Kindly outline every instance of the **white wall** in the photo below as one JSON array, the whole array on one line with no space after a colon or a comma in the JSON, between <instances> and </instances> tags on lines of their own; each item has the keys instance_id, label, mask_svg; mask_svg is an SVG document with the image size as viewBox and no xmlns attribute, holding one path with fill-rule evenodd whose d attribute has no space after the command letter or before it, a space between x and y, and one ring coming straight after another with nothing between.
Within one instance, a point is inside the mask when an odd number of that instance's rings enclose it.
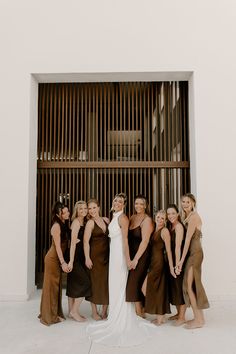
<instances>
[{"instance_id":1,"label":"white wall","mask_svg":"<svg viewBox=\"0 0 236 354\"><path fill-rule=\"evenodd\" d=\"M1 120L0 141L1 146L0 183L1 208L0 219L1 230L0 285L0 299L25 300L34 289L35 221L35 198L36 194L35 179L37 123L37 84L31 73L39 74L36 78L42 78L42 74L110 73L111 79L117 73L147 72L193 72L190 82L191 150L191 159L193 190L197 195L198 209L204 220L204 240L205 260L203 266L203 278L210 299L222 297L235 297L236 293L236 239L233 225L236 175L235 161L236 105L235 89L236 75L236 54L235 49L236 27L235 21L236 5L234 0L217 1L209 0L150 0L142 1L136 0L102 1L58 0L22 1L0 0L0 41L1 45L0 66L0 116Z\"/></svg>"}]
</instances>

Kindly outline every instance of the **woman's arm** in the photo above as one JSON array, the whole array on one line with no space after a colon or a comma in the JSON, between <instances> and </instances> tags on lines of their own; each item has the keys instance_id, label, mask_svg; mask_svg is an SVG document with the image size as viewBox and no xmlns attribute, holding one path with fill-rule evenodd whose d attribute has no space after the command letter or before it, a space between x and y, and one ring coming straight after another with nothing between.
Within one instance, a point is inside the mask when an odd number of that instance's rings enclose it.
<instances>
[{"instance_id":1,"label":"woman's arm","mask_svg":"<svg viewBox=\"0 0 236 354\"><path fill-rule=\"evenodd\" d=\"M84 249L85 259L85 263L87 267L87 268L91 269L93 265L92 261L90 257L90 246L89 242L91 237L92 231L94 228L94 222L93 220L89 220L86 225L84 235Z\"/></svg>"},{"instance_id":2,"label":"woman's arm","mask_svg":"<svg viewBox=\"0 0 236 354\"><path fill-rule=\"evenodd\" d=\"M59 224L57 223L56 223L52 226L51 230L51 234L53 238L55 245L56 250L59 261L61 265L63 271L67 273L69 272L68 264L65 262L63 254L61 247L61 229Z\"/></svg>"},{"instance_id":3,"label":"woman's arm","mask_svg":"<svg viewBox=\"0 0 236 354\"><path fill-rule=\"evenodd\" d=\"M137 265L139 260L145 251L147 247L152 233L154 228L152 220L150 217L146 217L141 226L141 230L142 240L136 253L134 258L131 262L131 265L132 269L135 269Z\"/></svg>"},{"instance_id":4,"label":"woman's arm","mask_svg":"<svg viewBox=\"0 0 236 354\"><path fill-rule=\"evenodd\" d=\"M107 217L103 217L103 219L106 223L107 224L111 223L110 222L110 221Z\"/></svg>"},{"instance_id":5,"label":"woman's arm","mask_svg":"<svg viewBox=\"0 0 236 354\"><path fill-rule=\"evenodd\" d=\"M201 226L201 220L198 214L196 213L190 217L188 224L188 226L185 240L183 252L180 260L178 264L177 265L176 274L180 274L183 264L188 252L190 245L192 237L197 227Z\"/></svg>"},{"instance_id":6,"label":"woman's arm","mask_svg":"<svg viewBox=\"0 0 236 354\"><path fill-rule=\"evenodd\" d=\"M181 247L183 239L184 233L184 228L182 224L180 223L178 223L175 228L175 236L176 234L175 241L175 260L176 264L173 266L177 266L175 265L179 264L181 257Z\"/></svg>"},{"instance_id":7,"label":"woman's arm","mask_svg":"<svg viewBox=\"0 0 236 354\"><path fill-rule=\"evenodd\" d=\"M123 249L125 256L126 262L129 269L130 266L130 258L128 242L128 231L129 221L126 215L125 214L121 214L119 217L118 222L121 229L122 235L123 245Z\"/></svg>"},{"instance_id":8,"label":"woman's arm","mask_svg":"<svg viewBox=\"0 0 236 354\"><path fill-rule=\"evenodd\" d=\"M171 239L169 231L167 228L163 228L161 232L161 236L165 244L165 247L167 255L169 266L170 272L173 277L176 278L176 275L174 271L173 260L171 249Z\"/></svg>"},{"instance_id":9,"label":"woman's arm","mask_svg":"<svg viewBox=\"0 0 236 354\"><path fill-rule=\"evenodd\" d=\"M74 258L76 246L77 243L81 241L76 237L78 237L78 233L80 228L80 224L78 220L75 219L72 224L71 227L71 236L70 253L70 260L68 264L70 271L73 269Z\"/></svg>"}]
</instances>

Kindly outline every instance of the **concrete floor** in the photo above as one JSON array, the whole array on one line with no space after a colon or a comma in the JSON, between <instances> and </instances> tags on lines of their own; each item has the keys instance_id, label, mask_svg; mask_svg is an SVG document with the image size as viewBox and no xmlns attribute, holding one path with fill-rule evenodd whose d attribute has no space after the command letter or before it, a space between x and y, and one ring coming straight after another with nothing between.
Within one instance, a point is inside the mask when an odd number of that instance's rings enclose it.
<instances>
[{"instance_id":1,"label":"concrete floor","mask_svg":"<svg viewBox=\"0 0 236 354\"><path fill-rule=\"evenodd\" d=\"M88 339L85 333L86 324L80 324L68 318L65 322L47 327L42 325L37 318L39 307L41 291L36 291L34 297L27 302L0 302L0 353L3 354L107 354L115 353L124 354L157 354L236 354L236 300L227 302L219 301L211 302L211 308L205 311L206 325L204 328L193 330L188 330L181 327L175 328L170 321L155 330L157 335L143 345L126 348L115 348L107 347L93 343ZM81 311L85 316L90 316L90 305L85 301L82 305ZM63 307L66 315L67 310L67 300L65 295L63 295ZM191 319L191 310L187 309L187 319Z\"/></svg>"}]
</instances>

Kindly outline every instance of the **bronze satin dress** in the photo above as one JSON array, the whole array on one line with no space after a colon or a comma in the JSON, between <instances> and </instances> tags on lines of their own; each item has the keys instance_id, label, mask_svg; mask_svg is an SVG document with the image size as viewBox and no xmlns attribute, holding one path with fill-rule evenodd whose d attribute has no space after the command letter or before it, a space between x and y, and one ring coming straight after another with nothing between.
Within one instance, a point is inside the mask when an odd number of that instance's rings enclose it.
<instances>
[{"instance_id":1,"label":"bronze satin dress","mask_svg":"<svg viewBox=\"0 0 236 354\"><path fill-rule=\"evenodd\" d=\"M187 306L190 306L190 302L187 290L187 277L189 269L193 266L193 275L194 279L193 284L193 289L196 297L197 305L198 309L205 309L209 308L209 304L201 279L201 267L203 259L203 252L201 244L201 240L202 234L200 230L196 229L191 239L189 250L189 255L185 266L183 282L183 293L185 302ZM187 224L184 226L187 227Z\"/></svg>"},{"instance_id":2,"label":"bronze satin dress","mask_svg":"<svg viewBox=\"0 0 236 354\"><path fill-rule=\"evenodd\" d=\"M185 302L183 294L183 280L185 263L184 261L183 269L181 273L175 279L169 272L169 299L171 304L176 306L185 304ZM171 249L173 261L173 264L175 267L176 263L175 251L176 241L176 234L175 230L170 230L171 240ZM180 257L181 257L183 249L185 237L185 231L181 246L181 253Z\"/></svg>"},{"instance_id":3,"label":"bronze satin dress","mask_svg":"<svg viewBox=\"0 0 236 354\"><path fill-rule=\"evenodd\" d=\"M154 232L152 236L150 244L151 246L151 260L149 270L147 277L147 285L145 303L145 312L151 314L156 314L163 315L170 312L170 305L168 295L168 279L169 267L165 260L164 254L165 250L165 243L161 237L161 233L162 229Z\"/></svg>"},{"instance_id":4,"label":"bronze satin dress","mask_svg":"<svg viewBox=\"0 0 236 354\"><path fill-rule=\"evenodd\" d=\"M85 299L97 305L109 305L108 279L109 257L109 249L108 226L105 221L106 229L105 233L94 221L94 228L91 235L90 242L90 257L93 263L93 267L90 271L91 287L92 295Z\"/></svg>"},{"instance_id":5,"label":"bronze satin dress","mask_svg":"<svg viewBox=\"0 0 236 354\"><path fill-rule=\"evenodd\" d=\"M62 271L59 259L57 255L55 244L52 237L52 242L51 246L46 255L44 261L44 278L42 292L40 309L40 313L39 317L42 324L48 325L60 322L59 317L65 318L62 308L62 286L61 282L62 278ZM61 247L63 254L68 246L68 240L69 230L66 225L60 225L61 229Z\"/></svg>"},{"instance_id":6,"label":"bronze satin dress","mask_svg":"<svg viewBox=\"0 0 236 354\"><path fill-rule=\"evenodd\" d=\"M91 296L91 285L89 271L85 264L85 260L83 242L84 232L85 226L80 226L77 238L81 241L76 244L74 259L73 268L71 272L67 276L67 285L66 294L68 297L75 298L86 297Z\"/></svg>"},{"instance_id":7,"label":"bronze satin dress","mask_svg":"<svg viewBox=\"0 0 236 354\"><path fill-rule=\"evenodd\" d=\"M139 260L136 268L129 271L127 282L126 291L126 302L144 302L144 297L141 290L144 281L146 277L149 265L150 259L150 249L148 245L142 256L141 256ZM140 225L133 229L129 229L128 235L128 239L130 255L130 259L133 259L137 251L142 240L141 229Z\"/></svg>"}]
</instances>

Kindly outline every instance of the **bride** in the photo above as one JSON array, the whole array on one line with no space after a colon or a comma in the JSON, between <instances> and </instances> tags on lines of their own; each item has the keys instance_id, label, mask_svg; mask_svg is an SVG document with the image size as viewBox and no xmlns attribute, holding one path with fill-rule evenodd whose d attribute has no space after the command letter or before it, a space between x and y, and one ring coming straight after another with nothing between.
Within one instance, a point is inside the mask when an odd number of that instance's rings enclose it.
<instances>
[{"instance_id":1,"label":"bride","mask_svg":"<svg viewBox=\"0 0 236 354\"><path fill-rule=\"evenodd\" d=\"M132 264L130 258L128 244L128 228L129 222L127 217L124 213L124 208L126 204L126 196L123 192L115 196L112 205L113 217L109 227L109 236L111 240L110 245L109 272L109 310L108 319L105 321L88 325L87 332L93 341L106 345L113 346L127 346L138 345L144 342L152 334L156 333L156 327L150 323L136 315L134 304L125 301L126 285L128 274L128 267Z\"/></svg>"}]
</instances>

